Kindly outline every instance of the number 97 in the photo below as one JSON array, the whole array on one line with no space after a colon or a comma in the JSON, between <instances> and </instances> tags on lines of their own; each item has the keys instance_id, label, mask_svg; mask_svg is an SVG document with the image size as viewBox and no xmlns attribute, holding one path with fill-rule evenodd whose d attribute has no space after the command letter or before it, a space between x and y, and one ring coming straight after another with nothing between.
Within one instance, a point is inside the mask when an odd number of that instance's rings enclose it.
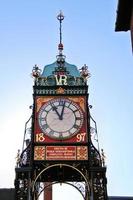
<instances>
[{"instance_id":1,"label":"number 97","mask_svg":"<svg viewBox=\"0 0 133 200\"><path fill-rule=\"evenodd\" d=\"M84 142L85 140L86 133L80 133L78 134L77 134L76 138L77 136L77 142Z\"/></svg>"}]
</instances>

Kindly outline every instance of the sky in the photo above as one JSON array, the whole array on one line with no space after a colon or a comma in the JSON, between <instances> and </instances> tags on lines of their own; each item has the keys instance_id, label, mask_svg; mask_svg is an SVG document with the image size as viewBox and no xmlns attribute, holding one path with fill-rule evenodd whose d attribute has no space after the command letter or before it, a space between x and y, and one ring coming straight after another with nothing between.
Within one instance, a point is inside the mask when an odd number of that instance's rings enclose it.
<instances>
[{"instance_id":1,"label":"sky","mask_svg":"<svg viewBox=\"0 0 133 200\"><path fill-rule=\"evenodd\" d=\"M61 9L63 11L65 18L63 22L63 35L64 53L66 56L66 61L80 68L86 63L92 76L88 81L89 87L89 102L93 107L91 110L91 114L97 123L100 148L103 148L106 155L106 159L108 186L108 195L113 196L133 196L132 182L133 178L132 170L133 162L133 150L132 146L133 136L133 115L133 62L130 36L130 32L115 32L115 27L117 4L117 0L113 0L109 1L105 0L100 1L94 0L74 0L70 1L66 0L37 0L25 0L21 1L11 0L1 1L0 12L0 70L1 74L0 83L0 90L1 94L0 103L0 157L1 161L0 170L0 188L8 188L13 187L15 175L14 170L17 150L22 148L23 137L24 133L24 126L31 114L29 107L33 102L32 97L33 89L32 91L33 80L31 77L32 68L36 63L42 70L45 65L55 62L58 51L57 48L59 41L59 24L56 17ZM64 186L54 186L54 200L58 199L63 188L62 196L64 194L63 199L68 199L72 195L78 195L73 188ZM73 197L80 200L81 196Z\"/></svg>"}]
</instances>

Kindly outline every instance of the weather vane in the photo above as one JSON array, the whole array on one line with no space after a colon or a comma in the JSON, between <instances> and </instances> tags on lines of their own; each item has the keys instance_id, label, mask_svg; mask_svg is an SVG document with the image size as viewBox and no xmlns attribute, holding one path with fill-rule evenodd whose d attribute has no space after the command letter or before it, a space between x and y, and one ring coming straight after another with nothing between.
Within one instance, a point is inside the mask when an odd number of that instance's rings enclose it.
<instances>
[{"instance_id":1,"label":"weather vane","mask_svg":"<svg viewBox=\"0 0 133 200\"><path fill-rule=\"evenodd\" d=\"M59 52L59 54L62 54L63 47L62 40L62 21L64 20L64 16L61 10L59 14L57 17L58 21L59 19L60 25L60 29L59 27L60 33L60 42L58 46Z\"/></svg>"}]
</instances>

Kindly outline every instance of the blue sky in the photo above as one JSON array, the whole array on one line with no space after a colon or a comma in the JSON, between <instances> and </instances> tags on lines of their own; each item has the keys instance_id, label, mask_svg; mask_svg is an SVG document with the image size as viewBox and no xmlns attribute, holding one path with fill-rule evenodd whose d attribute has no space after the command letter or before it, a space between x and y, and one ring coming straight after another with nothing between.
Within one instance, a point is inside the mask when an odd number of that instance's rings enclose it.
<instances>
[{"instance_id":1,"label":"blue sky","mask_svg":"<svg viewBox=\"0 0 133 200\"><path fill-rule=\"evenodd\" d=\"M106 154L107 175L108 181L108 195L133 196L132 187L132 181L133 177L132 172L133 161L132 157L133 153L132 143L133 139L132 128L133 119L132 115L133 111L133 77L132 54L130 36L130 32L114 32L115 26L117 4L116 0L109 1L105 0L100 1L94 0L75 0L71 1L65 0L48 0L34 0L12 1L6 0L1 2L0 13L0 68L1 72L0 87L1 94L0 103L1 107L0 124L0 156L1 160L0 173L0 187L13 187L15 160L17 149L21 148L22 144L24 129L24 124L32 112L28 109L32 102L32 87L33 81L30 75L34 64L38 64L41 69L45 65L55 61L57 53L57 47L59 40L59 25L56 17L61 9L66 17L63 23L63 33L64 53L66 56L66 61L76 65L80 68L83 64L87 64L92 75L89 81L89 100L93 107L91 113L97 122L100 147L103 148Z\"/></svg>"}]
</instances>

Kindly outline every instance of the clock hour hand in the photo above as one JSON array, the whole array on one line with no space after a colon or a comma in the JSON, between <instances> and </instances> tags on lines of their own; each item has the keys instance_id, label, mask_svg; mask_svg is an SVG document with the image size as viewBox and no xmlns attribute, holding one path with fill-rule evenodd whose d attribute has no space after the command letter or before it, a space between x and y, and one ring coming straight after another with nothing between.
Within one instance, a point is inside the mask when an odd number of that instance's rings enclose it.
<instances>
[{"instance_id":1,"label":"clock hour hand","mask_svg":"<svg viewBox=\"0 0 133 200\"><path fill-rule=\"evenodd\" d=\"M53 111L55 111L59 118L59 120L61 116L60 115L57 110L57 107L53 105L52 106Z\"/></svg>"},{"instance_id":2,"label":"clock hour hand","mask_svg":"<svg viewBox=\"0 0 133 200\"><path fill-rule=\"evenodd\" d=\"M65 105L65 101L64 101L61 113L60 118L61 121L63 118L64 111Z\"/></svg>"}]
</instances>

